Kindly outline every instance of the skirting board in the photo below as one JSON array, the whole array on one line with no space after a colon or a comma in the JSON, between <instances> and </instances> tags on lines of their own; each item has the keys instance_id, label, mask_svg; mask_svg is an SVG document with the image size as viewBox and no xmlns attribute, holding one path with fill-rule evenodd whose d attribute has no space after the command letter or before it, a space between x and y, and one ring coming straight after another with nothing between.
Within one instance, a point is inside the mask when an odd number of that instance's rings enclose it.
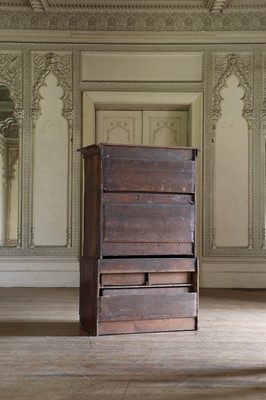
<instances>
[{"instance_id":1,"label":"skirting board","mask_svg":"<svg viewBox=\"0 0 266 400\"><path fill-rule=\"evenodd\" d=\"M266 288L266 260L263 258L246 258L238 257L237 259L233 258L206 258L201 261L200 270L200 287L211 288L239 288L262 289Z\"/></svg>"},{"instance_id":2,"label":"skirting board","mask_svg":"<svg viewBox=\"0 0 266 400\"><path fill-rule=\"evenodd\" d=\"M62 257L58 258L32 257L9 257L0 259L0 286L3 287L79 287L79 259L76 257L66 258Z\"/></svg>"},{"instance_id":3,"label":"skirting board","mask_svg":"<svg viewBox=\"0 0 266 400\"><path fill-rule=\"evenodd\" d=\"M49 258L41 257L37 258L27 257L6 257L0 259L0 287L79 287L79 261L78 257L68 258ZM200 263L200 287L213 288L258 288L256 289L266 288L266 260L262 258L255 259L239 258L235 259L231 258L205 258Z\"/></svg>"}]
</instances>

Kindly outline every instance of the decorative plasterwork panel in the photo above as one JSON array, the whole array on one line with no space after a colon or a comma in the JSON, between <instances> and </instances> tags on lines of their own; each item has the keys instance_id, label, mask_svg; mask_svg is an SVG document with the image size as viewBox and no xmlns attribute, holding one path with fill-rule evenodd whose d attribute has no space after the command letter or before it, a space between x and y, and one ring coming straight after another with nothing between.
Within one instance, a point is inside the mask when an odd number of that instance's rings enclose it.
<instances>
[{"instance_id":1,"label":"decorative plasterwork panel","mask_svg":"<svg viewBox=\"0 0 266 400\"><path fill-rule=\"evenodd\" d=\"M103 8L101 9L81 12L58 12L54 13L50 12L45 13L41 12L22 12L18 13L10 11L4 11L0 13L0 29L30 30L71 31L97 32L102 31L125 32L176 32L187 31L191 32L226 31L264 31L266 28L266 11L256 12L250 11L248 16L246 12L220 13L210 14L208 10L204 12L196 12L189 9L181 12L171 8L150 10L136 8L131 9L117 10Z\"/></svg>"},{"instance_id":2,"label":"decorative plasterwork panel","mask_svg":"<svg viewBox=\"0 0 266 400\"><path fill-rule=\"evenodd\" d=\"M14 179L15 173L15 168L17 161L18 163L19 157L19 152L18 148L10 148L9 155L9 181L11 181Z\"/></svg>"},{"instance_id":3,"label":"decorative plasterwork panel","mask_svg":"<svg viewBox=\"0 0 266 400\"><path fill-rule=\"evenodd\" d=\"M264 137L265 141L266 139L266 53L264 53L263 60L263 98L262 111L261 116L262 114L262 125Z\"/></svg>"},{"instance_id":4,"label":"decorative plasterwork panel","mask_svg":"<svg viewBox=\"0 0 266 400\"><path fill-rule=\"evenodd\" d=\"M0 133L4 138L5 136L12 137L17 137L18 135L18 123L16 118L12 115L11 115L1 120L0 118Z\"/></svg>"},{"instance_id":5,"label":"decorative plasterwork panel","mask_svg":"<svg viewBox=\"0 0 266 400\"><path fill-rule=\"evenodd\" d=\"M264 192L262 197L263 207L263 213L262 217L263 223L262 235L263 243L263 248L266 249L266 53L264 53L263 56L263 97L262 104L261 117L262 139L263 139L262 144L262 156L264 160L263 165L262 163L263 169L262 167L263 172Z\"/></svg>"},{"instance_id":6,"label":"decorative plasterwork panel","mask_svg":"<svg viewBox=\"0 0 266 400\"><path fill-rule=\"evenodd\" d=\"M217 121L221 116L221 103L222 99L221 94L221 89L226 86L226 81L230 75L234 74L238 77L241 86L244 90L245 94L243 100L244 105L243 116L250 125L253 119L253 94L252 90L253 72L253 60L251 54L237 54L233 53L227 54L215 55L214 66L214 76L213 99L212 118L214 129Z\"/></svg>"},{"instance_id":7,"label":"decorative plasterwork panel","mask_svg":"<svg viewBox=\"0 0 266 400\"><path fill-rule=\"evenodd\" d=\"M247 250L254 248L253 218L254 216L253 203L253 135L254 128L253 91L253 54L247 53L238 54L234 53L220 54L217 53L213 55L213 81L212 98L211 123L211 142L210 167L209 176L211 184L209 195L210 197L210 235L211 239L210 244L211 249L206 251L212 255L234 255L234 251L240 254L245 254ZM215 163L215 152L216 132L217 122L221 116L221 104L222 100L221 91L226 85L226 81L232 75L236 75L240 85L244 92L243 100L243 118L247 120L248 130L248 180L249 184L248 193L248 249L243 248L236 249L232 247L224 248L216 248L216 240L215 211Z\"/></svg>"},{"instance_id":8,"label":"decorative plasterwork panel","mask_svg":"<svg viewBox=\"0 0 266 400\"><path fill-rule=\"evenodd\" d=\"M0 54L19 54L21 58L20 66L23 72L20 76L19 83L21 88L20 93L23 94L23 102L21 101L25 110L23 117L23 125L19 127L19 136L22 140L19 141L20 148L19 153L23 155L19 159L19 171L23 171L22 179L20 181L20 192L23 200L20 205L19 213L19 221L22 220L21 229L21 233L18 237L18 247L6 247L0 246L0 256L22 256L77 257L80 253L80 155L76 150L81 147L80 124L80 115L81 103L79 86L80 82L80 49L77 45L73 52L73 46L53 44L18 44L2 43ZM64 91L64 117L67 119L70 144L69 149L69 168L72 171L67 173L71 178L71 183L69 180L69 199L72 192L72 208L68 212L68 226L71 228L67 234L68 238L68 247L57 246L51 247L44 246L30 247L31 239L30 231L32 220L32 206L31 202L32 184L32 143L33 121L39 116L38 91L38 87L37 83L42 83L38 79L39 74L34 75L36 80L33 80L32 55L42 54L41 60L45 59L45 55L49 55L53 51L56 55L56 60L59 59L59 68L64 70L59 78ZM69 61L69 65L64 67L64 54ZM36 110L32 109L33 100L36 107ZM73 135L73 142L70 140ZM72 111L72 106L76 111ZM49 66L47 72L49 75ZM43 72L39 69L40 74ZM42 79L46 79L44 75ZM33 93L33 85L35 89Z\"/></svg>"},{"instance_id":9,"label":"decorative plasterwork panel","mask_svg":"<svg viewBox=\"0 0 266 400\"><path fill-rule=\"evenodd\" d=\"M59 52L55 53L51 52L37 52L39 53L32 52L32 82L33 82L31 107L32 129L32 140L34 141L36 130L36 120L40 117L41 111L40 102L41 98L40 89L45 83L45 79L51 72L58 80L58 84L63 90L63 95L62 99L63 105L63 109L62 113L68 124L68 174L67 217L67 230L66 234L67 238L67 247L72 248L72 227L73 201L72 203L73 195L73 117L73 80L72 73L73 69L72 64L72 53L68 52ZM34 241L33 210L33 197L31 199L31 233L30 246L35 248ZM32 196L33 196L34 176L32 172ZM34 158L32 154L32 162Z\"/></svg>"},{"instance_id":10,"label":"decorative plasterwork panel","mask_svg":"<svg viewBox=\"0 0 266 400\"><path fill-rule=\"evenodd\" d=\"M10 94L15 103L15 110L22 110L22 52L10 52L0 52L0 83L8 87L10 91Z\"/></svg>"},{"instance_id":11,"label":"decorative plasterwork panel","mask_svg":"<svg viewBox=\"0 0 266 400\"><path fill-rule=\"evenodd\" d=\"M207 6L211 13L212 12L222 12L225 7L231 1L229 0L208 0Z\"/></svg>"},{"instance_id":12,"label":"decorative plasterwork panel","mask_svg":"<svg viewBox=\"0 0 266 400\"><path fill-rule=\"evenodd\" d=\"M33 10L38 12L43 11L45 11L47 7L46 6L46 0L30 0L30 3Z\"/></svg>"},{"instance_id":13,"label":"decorative plasterwork panel","mask_svg":"<svg viewBox=\"0 0 266 400\"><path fill-rule=\"evenodd\" d=\"M33 54L33 69L32 112L33 116L37 118L40 112L40 104L41 96L39 90L42 85L44 85L44 80L47 75L52 71L57 77L59 82L58 83L64 90L63 103L64 101L64 115L66 118L70 118L73 110L72 101L72 53L66 53L59 52L55 53L51 52L49 53L43 53Z\"/></svg>"},{"instance_id":14,"label":"decorative plasterwork panel","mask_svg":"<svg viewBox=\"0 0 266 400\"><path fill-rule=\"evenodd\" d=\"M0 248L0 255L35 256L69 256L78 255L80 250L79 236L80 226L79 222L80 216L80 156L74 151L81 146L80 129L81 92L85 90L98 92L107 91L154 92L170 92L175 93L204 92L204 145L202 154L204 158L203 178L204 186L204 244L204 256L213 256L265 256L266 252L261 247L261 229L259 233L260 245L255 248L243 250L226 248L213 251L209 243L210 229L210 192L212 183L210 177L212 165L211 141L212 133L212 122L211 118L213 91L213 54L217 54L217 51L229 54L254 52L256 61L254 71L255 78L254 94L257 105L255 117L256 123L256 129L253 135L258 147L261 147L262 128L261 123L261 111L263 95L262 64L263 52L265 52L265 44L252 43L232 44L221 43L217 44L200 43L196 44L125 44L76 44L73 49L73 45L48 43L44 44L25 43L19 44L1 43L2 52L9 50L13 53L19 53L23 50L23 71L24 99L23 103L26 108L24 119L25 125L23 151L24 158L23 163L24 176L23 180L24 194L23 200L25 217L23 217L23 235L27 233L30 219L27 215L28 195L30 184L28 183L31 171L27 164L31 158L29 133L31 125L29 121L30 113L29 101L30 97L29 88L31 87L30 76L30 51L34 50L39 53L47 54L51 52L57 53L73 51L74 61L73 68L73 94L74 108L77 113L74 122L73 148L74 152L73 163L74 178L73 185L73 198L74 206L72 219L73 223L73 237L75 242L71 248L29 248L26 240L21 248ZM166 51L181 52L187 51L204 53L204 83L176 82L92 82L81 83L80 75L80 55L82 51L151 51L162 52ZM254 219L261 219L260 207L264 207L264 202L260 203L257 196L253 205ZM261 170L264 158L260 161L258 155L254 153L253 157L254 167L254 177ZM258 180L254 179L253 192L261 194L262 190ZM34 17L38 17L39 13L34 13ZM264 56L265 63L264 68L265 72L266 60ZM261 18L265 18L261 12ZM198 128L201 124L196 124Z\"/></svg>"},{"instance_id":15,"label":"decorative plasterwork panel","mask_svg":"<svg viewBox=\"0 0 266 400\"><path fill-rule=\"evenodd\" d=\"M15 11L31 8L36 11L58 11L66 10L72 12L77 10L82 11L93 9L109 8L110 9L128 9L132 8L145 9L162 9L169 8L181 10L202 10L204 9L212 11L221 12L227 9L252 9L265 8L265 0L1 0L0 6L4 9L11 9Z\"/></svg>"}]
</instances>

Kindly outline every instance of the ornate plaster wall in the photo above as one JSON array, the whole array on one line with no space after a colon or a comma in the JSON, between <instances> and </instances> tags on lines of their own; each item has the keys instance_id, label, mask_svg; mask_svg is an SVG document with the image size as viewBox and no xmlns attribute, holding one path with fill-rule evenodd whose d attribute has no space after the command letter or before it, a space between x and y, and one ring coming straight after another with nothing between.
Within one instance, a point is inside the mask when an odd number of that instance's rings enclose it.
<instances>
[{"instance_id":1,"label":"ornate plaster wall","mask_svg":"<svg viewBox=\"0 0 266 400\"><path fill-rule=\"evenodd\" d=\"M116 11L106 10L93 10L87 13L65 13L38 15L27 12L21 13L19 18L15 12L5 11L0 17L3 34L0 44L0 83L8 86L15 104L15 114L18 120L20 137L18 234L17 247L0 247L0 273L2 286L78 286L78 258L80 254L81 206L81 160L76 150L82 145L82 92L200 93L204 98L203 115L199 115L196 120L201 126L203 134L202 147L202 178L200 194L202 198L200 244L201 286L242 287L266 287L266 269L264 263L266 253L265 238L265 147L266 121L266 52L264 36L266 16L264 11L252 13L249 17L240 12L213 16L201 11L196 13L196 19L191 13L169 10L134 11L125 9ZM116 54L145 56L151 64L155 54L163 60L169 54L177 59L182 54L189 55L200 54L203 74L193 80L186 73L190 66L188 60L182 64L176 78L167 79L162 66L155 80L134 78L123 70L123 80L106 73L100 80L90 78L91 74L97 77L97 71L91 71L91 55L101 55ZM245 217L244 223L240 225L241 236L226 242L221 222L224 211L228 221L234 209L233 202L237 199L237 206ZM44 169L52 153L52 165L55 170L64 164L66 174L43 174L38 166L38 160L42 157L43 131L42 119L46 125L60 123L60 132L51 129L43 161ZM61 179L64 194L53 194L62 208L56 214L56 207L45 210L46 199L38 196L40 178L47 184L52 180L57 187ZM246 195L238 198L236 184L225 199L225 209L221 210L221 196L231 178L230 170L237 168L240 161L244 172L241 189ZM46 211L52 221L63 220L57 241L49 242L42 224ZM234 140L226 127L234 113L225 114L224 105L226 100L232 107L237 106ZM234 149L230 157L230 166L225 175L220 167L228 161L223 148ZM55 135L56 152L52 152L51 135ZM47 110L42 104L42 100L50 101ZM56 83L51 90L50 77L55 79ZM238 152L246 154L244 158L239 157ZM38 213L42 205L42 219ZM47 204L51 194L47 191ZM230 83L232 79L237 79L235 84Z\"/></svg>"}]
</instances>

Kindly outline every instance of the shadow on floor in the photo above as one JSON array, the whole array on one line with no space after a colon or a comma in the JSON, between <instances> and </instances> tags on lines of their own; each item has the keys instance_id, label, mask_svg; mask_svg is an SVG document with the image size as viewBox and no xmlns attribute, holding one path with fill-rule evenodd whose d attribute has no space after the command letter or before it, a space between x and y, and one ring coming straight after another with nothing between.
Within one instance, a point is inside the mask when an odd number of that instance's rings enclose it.
<instances>
[{"instance_id":1,"label":"shadow on floor","mask_svg":"<svg viewBox=\"0 0 266 400\"><path fill-rule=\"evenodd\" d=\"M11 336L15 337L26 336L32 337L39 336L87 336L86 332L81 330L78 322L39 322L17 321L12 322L8 321L6 322L0 321L0 336Z\"/></svg>"}]
</instances>

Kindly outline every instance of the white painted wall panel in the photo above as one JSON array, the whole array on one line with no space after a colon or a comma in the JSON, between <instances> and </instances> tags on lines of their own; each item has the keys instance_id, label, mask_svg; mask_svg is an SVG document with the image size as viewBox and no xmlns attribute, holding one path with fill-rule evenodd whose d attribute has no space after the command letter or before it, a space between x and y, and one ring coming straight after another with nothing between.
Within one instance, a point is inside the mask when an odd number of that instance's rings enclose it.
<instances>
[{"instance_id":1,"label":"white painted wall panel","mask_svg":"<svg viewBox=\"0 0 266 400\"><path fill-rule=\"evenodd\" d=\"M57 86L57 78L51 73L46 80L46 85L41 88L40 92L42 96L41 105L41 117L37 120L36 129L36 136L34 139L34 174L33 197L33 222L34 226L33 239L34 246L66 246L67 240L67 209L68 195L67 191L68 179L68 129L67 122L62 114L63 103L61 99L63 92L61 88Z\"/></svg>"},{"instance_id":2,"label":"white painted wall panel","mask_svg":"<svg viewBox=\"0 0 266 400\"><path fill-rule=\"evenodd\" d=\"M237 246L244 247L248 247L248 210L249 204L248 187L248 181L249 177L248 170L249 163L248 156L248 128L246 120L242 117L243 105L242 99L244 94L243 90L239 86L239 81L233 74L227 81L227 87L222 90L222 95L223 99L221 107L222 115L217 124L215 154L216 158L215 167L215 208L216 246L221 247L225 246L232 247Z\"/></svg>"},{"instance_id":3,"label":"white painted wall panel","mask_svg":"<svg viewBox=\"0 0 266 400\"><path fill-rule=\"evenodd\" d=\"M0 259L0 265L1 287L79 287L79 261L77 257L52 257L48 258L42 257L9 257Z\"/></svg>"},{"instance_id":4,"label":"white painted wall panel","mask_svg":"<svg viewBox=\"0 0 266 400\"><path fill-rule=\"evenodd\" d=\"M172 81L202 81L202 73L203 57L202 53L180 53L176 54L168 53L131 53L119 52L115 53L89 52L83 52L81 62L82 68L81 77L82 81Z\"/></svg>"},{"instance_id":5,"label":"white painted wall panel","mask_svg":"<svg viewBox=\"0 0 266 400\"><path fill-rule=\"evenodd\" d=\"M244 257L230 258L221 257L219 258L206 258L202 260L200 268L200 287L211 288L252 288L256 289L265 288L266 286L265 261L261 257L255 258Z\"/></svg>"},{"instance_id":6,"label":"white painted wall panel","mask_svg":"<svg viewBox=\"0 0 266 400\"><path fill-rule=\"evenodd\" d=\"M142 144L142 113L139 111L122 111L98 110L96 113L96 143L102 143L100 142L108 143L131 144Z\"/></svg>"}]
</instances>

